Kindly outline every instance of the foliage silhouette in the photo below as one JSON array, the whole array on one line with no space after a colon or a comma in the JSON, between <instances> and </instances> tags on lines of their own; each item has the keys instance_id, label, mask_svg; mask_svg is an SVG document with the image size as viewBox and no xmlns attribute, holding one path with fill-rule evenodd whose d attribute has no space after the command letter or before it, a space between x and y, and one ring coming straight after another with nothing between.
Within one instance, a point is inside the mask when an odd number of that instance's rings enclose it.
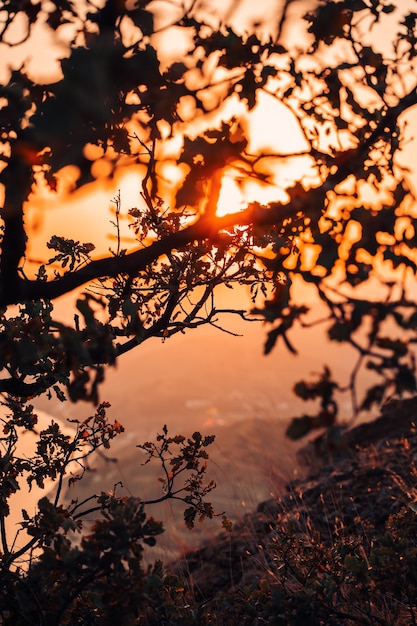
<instances>
[{"instance_id":1,"label":"foliage silhouette","mask_svg":"<svg viewBox=\"0 0 417 626\"><path fill-rule=\"evenodd\" d=\"M0 46L18 51L41 25L58 39L65 31L68 44L57 60L60 77L42 83L25 63L5 69L0 91L1 163L0 182L4 189L0 284L0 390L6 411L2 438L0 523L3 573L9 606L2 616L4 623L64 623L104 623L112 619L116 599L124 604L127 623L135 623L150 584L140 563L142 543L152 543L161 526L146 518L141 501L119 499L115 494L94 496L90 507L103 515L88 535L83 534L79 544L72 538L85 526L80 502L65 506L61 498L65 471L120 432L121 424L108 422L98 394L107 368L122 354L154 336L164 339L206 323L220 327L223 309L216 302L216 286L248 285L254 309L233 311L245 319L261 318L270 325L264 352L269 353L280 340L293 353L298 352L290 337L292 328L326 322L329 340L351 345L358 357L346 387L334 380L327 366L318 382L297 384L294 391L305 400L320 399L319 413L296 418L287 433L296 439L314 428L335 425L338 414L336 391L350 392L353 417L390 396L415 392L415 303L407 286L416 273L414 207L408 171L400 159L406 126L404 116L417 102L415 71L417 13L386 1L350 0L317 3L297 25L296 45L288 32L294 1L283 0L269 36L256 24L245 34L221 21L210 26L206 3L190 2L182 8L166 3L173 16L168 26L151 2L141 0L135 4L107 0L102 8L69 0L20 4L7 0L1 12ZM120 235L121 202L115 197L116 249L99 259L92 243L72 240L56 232L47 245L53 256L35 265L27 255L27 242L32 233L25 226L25 210L32 191L42 185L57 193L65 166L77 166L76 189L95 181L88 146L99 149L112 177L121 166L138 164L143 174L141 196L136 207L128 207L132 240L125 245ZM145 443L146 451L163 462L166 497L180 496L187 503L186 524L214 513L203 499L213 485L203 485L206 440L195 434L190 440L168 436L164 429L160 448ZM212 117L231 99L252 113L263 93L290 112L304 147L279 153L272 147L252 153L245 115ZM68 438L56 423L40 433L36 456L29 460L17 456L16 445L24 430L36 431L36 416L27 401L42 394L98 405L96 415L76 425L74 438ZM57 481L55 500L41 499L35 520L23 513L22 525L31 538L19 549L5 532L10 498L24 478L42 487L46 478ZM239 213L216 214L225 174L232 174L244 189L246 180L274 189L277 198L269 203L249 202ZM158 37L174 28L188 39L186 54L166 60L158 48ZM174 158L181 181L168 199L162 165L173 158L165 150L172 137L180 141ZM53 300L78 289L73 322L56 320ZM296 295L300 281L310 286L328 313L319 320ZM356 384L362 366L379 375L379 382L358 399ZM173 488L172 477L185 469L195 473L181 492ZM277 176L283 161L299 167L289 182ZM379 46L373 39L381 24L390 29L390 40ZM165 453L178 444L181 450L169 472ZM29 561L27 573L13 568L20 557ZM190 120L203 124L197 131ZM121 546L109 540L118 535Z\"/></svg>"}]
</instances>

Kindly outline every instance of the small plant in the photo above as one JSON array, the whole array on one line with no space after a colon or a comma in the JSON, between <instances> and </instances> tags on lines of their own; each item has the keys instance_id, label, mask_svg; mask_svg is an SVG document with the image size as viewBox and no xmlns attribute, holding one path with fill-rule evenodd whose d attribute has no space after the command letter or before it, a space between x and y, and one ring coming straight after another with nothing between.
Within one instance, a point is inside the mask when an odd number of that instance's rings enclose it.
<instances>
[{"instance_id":1,"label":"small plant","mask_svg":"<svg viewBox=\"0 0 417 626\"><path fill-rule=\"evenodd\" d=\"M24 430L36 430L37 418L32 406L9 400L7 416L3 419L0 465L1 474L0 527L2 553L0 563L0 620L3 625L46 624L132 624L149 612L167 616L183 607L181 585L176 578L165 573L160 562L146 570L142 562L144 546L153 546L163 530L162 523L148 516L145 508L153 502L145 502L137 497L118 496L116 487L112 492L95 494L81 501L73 500L66 504L73 484L82 479L87 458L100 447L108 448L112 439L124 430L121 424L107 419L108 403L100 404L93 415L82 421L74 420L75 430L73 435L65 434L58 423L53 421L38 434L35 454L30 458L20 457L15 447ZM156 501L175 498L186 504L184 517L187 527L192 528L195 521L216 515L210 503L205 498L215 486L212 482L205 484L207 448L215 438L194 433L189 440L183 436L169 437L166 426L155 444L148 442L139 447L151 458L157 458L163 467L162 494ZM9 499L19 488L22 481L43 490L52 480L53 490L40 498L35 516L31 517L23 508L20 529L13 537L6 521L10 513Z\"/></svg>"},{"instance_id":2,"label":"small plant","mask_svg":"<svg viewBox=\"0 0 417 626\"><path fill-rule=\"evenodd\" d=\"M417 605L416 601L417 583L416 561L417 541L415 535L406 539L392 533L392 526L399 524L410 536L410 530L416 526L415 518L410 517L409 512L402 511L390 519L385 535L375 536L368 543L359 536L338 537L331 545L320 533L297 532L292 524L284 526L276 533L272 542L266 548L271 565L251 583L231 593L220 596L212 608L220 615L223 622L232 626L240 624L251 625L262 623L284 626L310 624L314 626L326 625L333 626L415 624L417 617Z\"/></svg>"}]
</instances>

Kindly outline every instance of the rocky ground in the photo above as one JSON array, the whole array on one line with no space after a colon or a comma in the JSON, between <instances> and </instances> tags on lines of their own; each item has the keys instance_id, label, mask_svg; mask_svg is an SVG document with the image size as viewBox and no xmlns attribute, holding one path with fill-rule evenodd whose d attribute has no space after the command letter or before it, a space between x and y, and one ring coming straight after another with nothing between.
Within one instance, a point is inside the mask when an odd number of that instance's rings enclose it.
<instances>
[{"instance_id":1,"label":"rocky ground","mask_svg":"<svg viewBox=\"0 0 417 626\"><path fill-rule=\"evenodd\" d=\"M364 534L382 531L389 516L404 507L412 508L417 498L417 398L407 400L392 402L384 408L379 418L343 433L341 437L321 437L303 449L301 457L308 466L305 477L290 482L280 497L262 502L254 513L248 515L235 525L231 533L223 533L173 565L177 573L185 576L195 598L202 602L211 602L218 592L233 591L247 585L250 580L259 579L275 565L270 562L268 548L279 527L291 521L307 536L314 530L319 530L323 538L331 542L336 534Z\"/></svg>"}]
</instances>

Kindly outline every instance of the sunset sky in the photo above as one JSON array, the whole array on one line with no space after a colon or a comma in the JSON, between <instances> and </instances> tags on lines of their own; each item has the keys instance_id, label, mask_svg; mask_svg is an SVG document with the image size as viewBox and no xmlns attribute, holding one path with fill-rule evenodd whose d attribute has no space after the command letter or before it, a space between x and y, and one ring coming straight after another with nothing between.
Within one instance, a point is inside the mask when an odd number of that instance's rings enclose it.
<instances>
[{"instance_id":1,"label":"sunset sky","mask_svg":"<svg viewBox=\"0 0 417 626\"><path fill-rule=\"evenodd\" d=\"M119 169L113 179L106 178L108 167L106 159L100 158L91 167L98 181L70 194L77 176L77 168L67 166L59 175L60 182L58 194L49 191L44 184L38 185L31 197L27 207L27 223L34 236L29 240L28 259L41 259L45 254L45 244L52 234L61 234L70 238L92 241L96 246L98 255L106 254L112 243L112 201L120 190L122 207L122 229L127 241L132 240L125 217L129 208L139 203L143 168L137 166ZM271 95L259 93L258 105L248 113L243 102L232 96L216 112L198 120L191 117L183 125L189 134L191 127L195 127L195 134L201 132L216 120L236 117L250 140L247 152L252 154L269 152L283 157L309 149L293 113ZM265 203L285 198L285 187L291 186L293 181L311 175L311 160L307 155L289 159L264 159L263 166L272 176L267 186L244 173L239 163L226 168L223 174L221 193L217 214L240 210L248 202L255 200ZM0 76L4 75L9 64L17 68L24 58L28 74L47 81L57 80L60 73L57 58L65 52L66 30L63 26L56 38L49 29L37 28L29 41L16 48L2 47L2 63L0 67ZM264 33L276 22L276 3L271 0L253 3L248 0L223 2L212 1L196 4L213 20L218 19L219 12L231 20L234 26L243 31L252 23L261 23ZM177 28L165 29L175 12L175 4L155 0L156 27L161 29L161 33L154 36L153 41L161 58L171 59L182 52ZM166 180L166 190L169 197L182 174L175 162L180 147L181 125L177 125L176 138L166 143L166 161L162 173ZM410 181L417 180L413 165L415 151L414 130L416 126L417 113L410 112L406 115L409 125L399 161L411 167ZM294 29L288 28L287 36L291 42L300 19L311 3L299 1L290 5L289 16ZM389 40L390 24L388 16L380 27L373 30L372 40L380 41L382 47ZM409 6L411 2L403 2L402 11ZM97 149L90 152L92 156L100 156Z\"/></svg>"},{"instance_id":2,"label":"sunset sky","mask_svg":"<svg viewBox=\"0 0 417 626\"><path fill-rule=\"evenodd\" d=\"M353 362L351 350L327 344L322 327L296 331L294 336L299 355L290 354L281 345L267 358L261 354L267 328L264 324L244 324L228 315L223 322L226 330L242 336L234 337L211 328L205 328L176 337L165 343L158 339L153 339L122 359L117 367L109 371L101 396L111 402L116 416L128 431L120 440L120 448L153 435L166 421L173 430L202 428L220 430L240 421L285 419L301 408L301 402L294 399L291 389L294 382L322 370L323 363L330 362L337 376L346 377ZM127 247L135 245L128 226L127 210L140 204L141 183L146 169L138 165L117 169L113 178L108 179L107 160L90 146L92 163L98 157L93 169L98 180L74 192L77 169L69 165L60 172L58 192L53 194L42 182L35 188L26 206L26 223L30 234L25 270L30 275L34 266L48 258L47 242L53 234L95 244L97 257L108 254L109 248L115 249L114 200L120 191L122 242ZM204 131L216 119L236 117L249 138L248 152L280 155L264 159L263 167L271 174L268 186L247 173L241 163L231 163L223 172L218 215L242 209L247 202L256 201L263 203L285 200L285 190L297 179L312 176L311 157L303 155L288 159L288 155L302 153L309 148L290 110L267 93L262 93L254 110L249 113L236 97L231 98L214 113L196 121L184 110L184 123L176 128L178 136L193 123L195 136ZM40 27L29 42L15 48L1 48L0 80L5 80L9 64L18 68L24 58L29 74L46 81L58 80L60 73L57 60L65 51L66 29L61 29L59 39ZM276 0L242 1L231 0L227 2L200 3L214 24L220 9L241 30L254 23L261 22L265 30L274 19ZM187 42L178 38L176 29L165 29L173 4L156 0L154 4L161 33L153 38L165 61L187 49ZM173 194L181 172L175 162L180 150L178 138L166 142L166 162L162 168L168 200ZM410 167L410 183L417 186L415 163L417 113L413 110L407 117L406 143L399 160ZM86 406L50 403L43 399L37 401L37 405L62 420L70 416L85 414ZM250 307L247 288L232 290L220 289L220 302L227 306ZM63 320L73 321L75 294L70 294L56 301L56 311ZM319 319L321 310L310 289L304 286L299 293L300 300L313 304L313 313ZM291 10L295 25L310 2L294 2ZM237 446L228 430L228 439L219 444L219 449L232 456ZM383 45L390 31L388 21L374 35ZM295 27L287 32L289 40L297 35ZM348 411L342 408L343 417L348 417ZM258 449L259 459L264 452ZM404 9L411 3L403 2Z\"/></svg>"},{"instance_id":3,"label":"sunset sky","mask_svg":"<svg viewBox=\"0 0 417 626\"><path fill-rule=\"evenodd\" d=\"M60 172L58 192L53 194L42 182L33 191L26 208L26 221L30 235L25 270L30 273L32 260L36 263L49 257L46 243L53 234L95 244L97 257L107 254L110 247L115 246L114 229L114 199L120 190L121 202L121 227L126 246L134 245L126 216L128 209L140 202L141 183L144 172L143 167L133 166L117 170L113 179L106 178L106 161L99 158L98 163L92 164L98 181L76 191L72 190L77 174L76 168L69 166ZM270 151L281 156L265 160L264 166L272 174L268 186L246 174L240 163L232 164L223 171L221 193L218 205L218 214L239 210L248 202L255 200L265 203L285 198L285 189L297 179L311 175L311 161L308 155L285 159L287 154L304 152L308 147L295 119L288 109L270 95L261 92L256 108L248 113L242 102L233 96L214 114L206 119L184 121L183 127L189 131L191 123L196 126L195 133L201 132L215 117L229 119L235 115L249 138L248 152L253 154ZM59 79L59 56L65 53L65 47L70 35L65 26L61 28L57 37L50 31L41 27L36 29L31 39L20 46L8 48L2 45L2 62L0 76L4 79L9 66L19 67L23 60L30 75L49 81ZM209 22L217 20L220 12L239 29L243 31L254 23L260 23L265 33L276 20L276 3L272 0L258 2L231 0L227 2L199 2ZM162 58L169 59L189 44L178 37L178 29L165 28L176 12L175 4L155 0L156 27L162 31L153 37ZM410 167L410 182L414 183L416 175L414 168L416 113L407 114L409 125L406 132L405 146L399 160ZM166 163L162 171L165 178L167 195L172 193L179 178L175 161L179 148L174 138L166 149L174 155ZM289 42L294 40L300 17L312 3L296 2L291 4L289 14L293 27L286 32ZM382 26L373 31L372 37L384 45L389 41L389 19L382 19ZM71 310L67 304L74 297L70 296L57 306L66 314ZM245 289L233 296L237 302L248 301ZM19 23L11 36L19 41ZM403 2L400 10L405 10L410 6L410 2ZM310 298L310 292L306 289L304 296ZM180 137L182 130L180 124L177 130Z\"/></svg>"}]
</instances>

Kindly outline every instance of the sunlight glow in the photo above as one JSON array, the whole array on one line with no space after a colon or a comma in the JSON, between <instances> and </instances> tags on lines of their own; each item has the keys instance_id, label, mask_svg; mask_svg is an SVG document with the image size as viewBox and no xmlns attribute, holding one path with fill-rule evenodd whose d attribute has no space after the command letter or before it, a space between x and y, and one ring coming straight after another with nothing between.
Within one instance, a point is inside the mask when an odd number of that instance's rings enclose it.
<instances>
[{"instance_id":1,"label":"sunlight glow","mask_svg":"<svg viewBox=\"0 0 417 626\"><path fill-rule=\"evenodd\" d=\"M270 94L263 92L257 94L257 104L254 109L244 115L244 123L247 128L247 135L249 139L248 152L252 154L277 155L288 155L301 154L309 150L309 146L294 113L286 106Z\"/></svg>"},{"instance_id":2,"label":"sunlight glow","mask_svg":"<svg viewBox=\"0 0 417 626\"><path fill-rule=\"evenodd\" d=\"M142 205L143 200L140 194L141 192L141 182L144 175L144 168L140 168L137 166L130 168L124 173L122 175L119 181L119 186L121 198L122 213L126 213L129 209Z\"/></svg>"},{"instance_id":3,"label":"sunlight glow","mask_svg":"<svg viewBox=\"0 0 417 626\"><path fill-rule=\"evenodd\" d=\"M109 159L105 158L101 158L94 161L91 166L91 173L94 178L97 179L103 178L106 179L112 174L113 168L113 164Z\"/></svg>"},{"instance_id":4,"label":"sunlight glow","mask_svg":"<svg viewBox=\"0 0 417 626\"><path fill-rule=\"evenodd\" d=\"M171 161L164 161L159 165L158 173L166 184L172 187L177 187L184 178L184 172L186 169L185 165L182 167L173 160Z\"/></svg>"},{"instance_id":5,"label":"sunlight glow","mask_svg":"<svg viewBox=\"0 0 417 626\"><path fill-rule=\"evenodd\" d=\"M217 212L218 217L243 210L248 203L255 201L265 204L273 202L285 202L288 198L285 190L292 186L297 181L309 178L313 181L317 176L306 139L294 114L286 107L270 94L261 92L257 97L257 104L252 111L242 113L236 108L236 116L245 135L248 139L247 154L248 159L246 163L232 163L224 170Z\"/></svg>"},{"instance_id":6,"label":"sunlight glow","mask_svg":"<svg viewBox=\"0 0 417 626\"><path fill-rule=\"evenodd\" d=\"M226 175L223 178L221 184L221 188L217 205L216 215L219 217L229 214L237 213L245 208L246 202L242 189L232 177Z\"/></svg>"}]
</instances>

